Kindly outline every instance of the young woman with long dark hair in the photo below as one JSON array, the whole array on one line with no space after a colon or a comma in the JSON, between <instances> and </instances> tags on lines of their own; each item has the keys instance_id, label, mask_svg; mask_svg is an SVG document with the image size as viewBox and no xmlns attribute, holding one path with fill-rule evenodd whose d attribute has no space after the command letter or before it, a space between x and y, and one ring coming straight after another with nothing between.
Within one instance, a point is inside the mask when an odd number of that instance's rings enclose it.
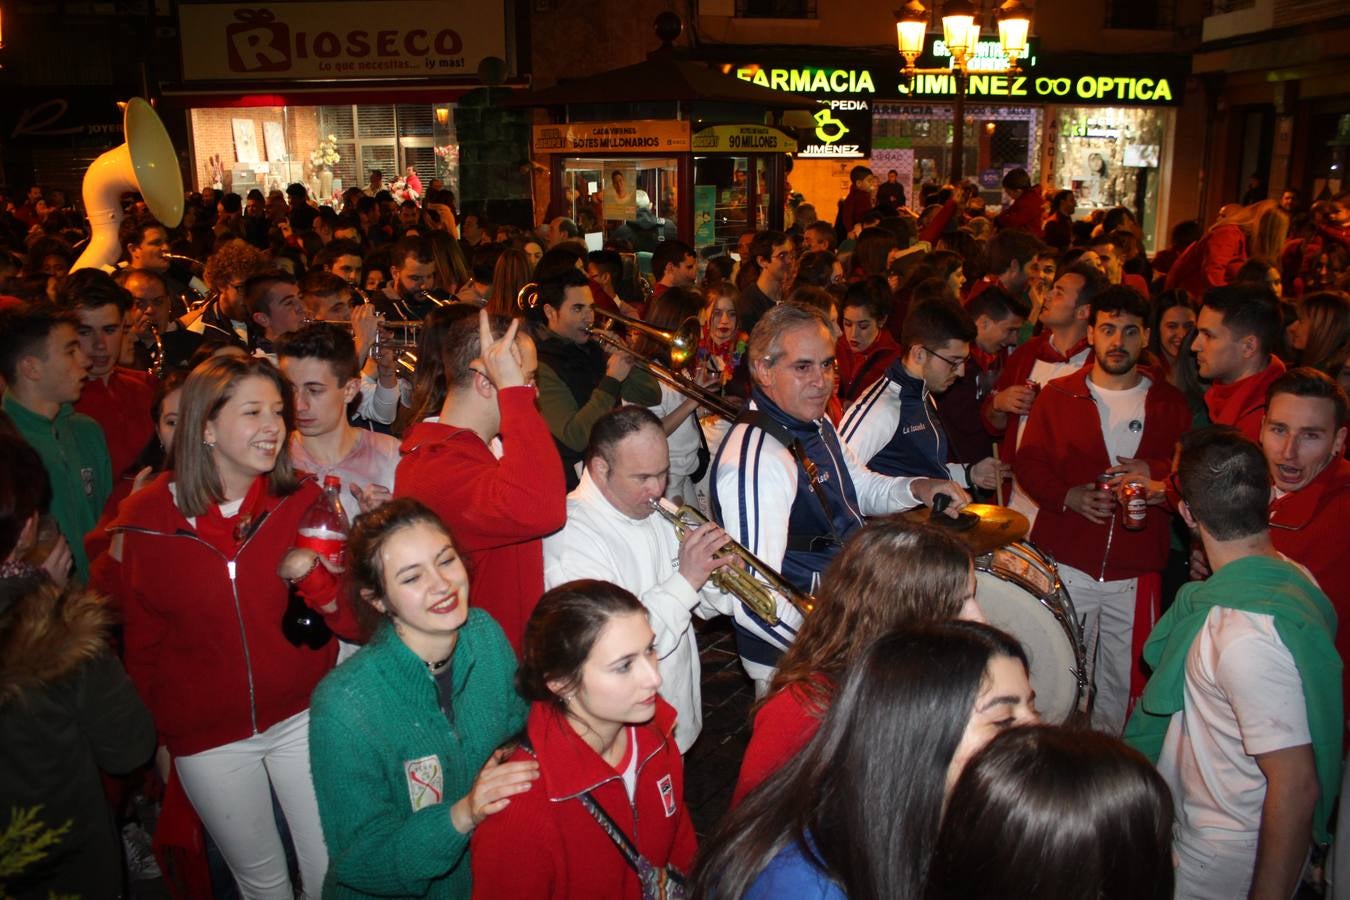
<instances>
[{"instance_id":1,"label":"young woman with long dark hair","mask_svg":"<svg viewBox=\"0 0 1350 900\"><path fill-rule=\"evenodd\" d=\"M789 896L801 900L910 900L921 896L946 797L966 761L994 735L1010 727L1036 721L1024 652L1014 639L980 622L953 622L887 633L869 645L846 675L814 737L800 754L751 793L709 840L695 871L693 900L762 900Z\"/></svg>"},{"instance_id":2,"label":"young woman with long dark hair","mask_svg":"<svg viewBox=\"0 0 1350 900\"><path fill-rule=\"evenodd\" d=\"M476 827L530 789L538 768L533 761L507 762L497 750L525 721L525 705L512 689L516 658L500 627L486 613L469 607L469 576L452 538L437 516L416 500L400 497L356 518L349 545L354 610L370 642L320 683L313 696L311 754L314 784L330 858L323 894L326 899L368 897L467 898L470 894L469 838Z\"/></svg>"},{"instance_id":3,"label":"young woman with long dark hair","mask_svg":"<svg viewBox=\"0 0 1350 900\"><path fill-rule=\"evenodd\" d=\"M894 628L965 618L982 619L974 600L976 583L970 551L944 529L892 520L873 523L851 538L826 571L819 593L820 601L780 661L768 693L758 709L733 796L733 806L771 774L791 760L814 735L847 671L871 641Z\"/></svg>"},{"instance_id":4,"label":"young woman with long dark hair","mask_svg":"<svg viewBox=\"0 0 1350 900\"><path fill-rule=\"evenodd\" d=\"M582 580L563 584L543 594L527 627L517 687L531 705L525 744L513 757L515 761L538 760L540 778L532 789L482 825L472 844L475 898L632 898L657 897L646 890L640 870L667 881L688 872L697 844L684 800L682 760L673 736L676 711L657 694L662 682L646 609L630 592L607 582Z\"/></svg>"},{"instance_id":5,"label":"young woman with long dark hair","mask_svg":"<svg viewBox=\"0 0 1350 900\"><path fill-rule=\"evenodd\" d=\"M951 793L928 875L927 900L1170 900L1173 894L1172 831L1174 805L1166 783L1148 760L1119 740L1099 732L1050 726L1016 728L998 736L971 759Z\"/></svg>"},{"instance_id":6,"label":"young woman with long dark hair","mask_svg":"<svg viewBox=\"0 0 1350 900\"><path fill-rule=\"evenodd\" d=\"M283 635L281 623L288 606L288 579L339 635L353 634L355 622L337 606L337 582L327 563L311 550L293 548L300 520L321 494L313 478L300 478L291 468L286 440L293 418L292 394L278 370L267 359L220 356L201 364L184 382L168 470L125 500L111 526L110 579L123 606L126 667L150 710L181 785L247 898L292 898L293 891L272 807L275 794L294 843L305 897L317 896L327 862L309 770L308 711L310 692L336 661L336 640L315 648L294 645Z\"/></svg>"}]
</instances>

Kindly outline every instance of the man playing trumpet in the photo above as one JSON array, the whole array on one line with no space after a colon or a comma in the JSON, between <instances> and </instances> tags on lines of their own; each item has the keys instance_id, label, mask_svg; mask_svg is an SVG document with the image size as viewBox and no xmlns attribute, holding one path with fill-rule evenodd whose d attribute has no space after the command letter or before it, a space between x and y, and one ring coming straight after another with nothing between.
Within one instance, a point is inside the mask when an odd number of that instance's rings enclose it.
<instances>
[{"instance_id":1,"label":"man playing trumpet","mask_svg":"<svg viewBox=\"0 0 1350 900\"><path fill-rule=\"evenodd\" d=\"M545 589L578 579L596 579L618 584L636 595L648 610L663 682L659 693L677 710L676 743L686 753L701 731L700 665L692 622L694 613L706 618L731 610L734 600L709 583L714 571L732 563L717 553L730 540L722 529L711 522L696 527L681 542L671 524L654 513L653 502L663 497L669 464L667 440L659 419L644 407L626 406L603 415L592 427L579 486L568 495L566 527L544 540Z\"/></svg>"}]
</instances>

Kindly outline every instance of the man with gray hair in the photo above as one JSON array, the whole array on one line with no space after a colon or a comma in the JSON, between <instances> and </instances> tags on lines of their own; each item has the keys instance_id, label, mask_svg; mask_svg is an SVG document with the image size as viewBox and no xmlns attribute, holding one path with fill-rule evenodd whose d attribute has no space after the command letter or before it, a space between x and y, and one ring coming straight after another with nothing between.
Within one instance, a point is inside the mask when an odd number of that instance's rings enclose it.
<instances>
[{"instance_id":1,"label":"man with gray hair","mask_svg":"<svg viewBox=\"0 0 1350 900\"><path fill-rule=\"evenodd\" d=\"M950 497L949 514L953 515L969 502L969 494L950 480L916 477L889 477L867 470L841 441L825 411L836 378L835 345L826 317L819 309L786 302L767 311L753 330L747 355L753 381L750 403L720 446L710 475L714 515L728 533L804 593L817 590L822 572L867 515L888 514L931 502L938 493ZM785 645L775 630L747 611L737 610L736 639L745 669L756 682L767 682ZM790 624L799 620L788 607L779 616Z\"/></svg>"}]
</instances>

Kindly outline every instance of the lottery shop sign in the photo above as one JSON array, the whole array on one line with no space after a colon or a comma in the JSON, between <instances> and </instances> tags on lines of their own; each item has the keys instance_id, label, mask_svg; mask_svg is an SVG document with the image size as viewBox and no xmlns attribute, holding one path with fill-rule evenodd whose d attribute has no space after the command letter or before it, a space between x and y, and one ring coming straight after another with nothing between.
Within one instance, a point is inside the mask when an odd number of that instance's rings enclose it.
<instances>
[{"instance_id":1,"label":"lottery shop sign","mask_svg":"<svg viewBox=\"0 0 1350 900\"><path fill-rule=\"evenodd\" d=\"M484 57L507 57L504 12L501 4L471 5L463 0L406 0L388 5L336 0L332 2L290 2L265 5L241 4L178 4L185 81L292 79L473 77Z\"/></svg>"}]
</instances>

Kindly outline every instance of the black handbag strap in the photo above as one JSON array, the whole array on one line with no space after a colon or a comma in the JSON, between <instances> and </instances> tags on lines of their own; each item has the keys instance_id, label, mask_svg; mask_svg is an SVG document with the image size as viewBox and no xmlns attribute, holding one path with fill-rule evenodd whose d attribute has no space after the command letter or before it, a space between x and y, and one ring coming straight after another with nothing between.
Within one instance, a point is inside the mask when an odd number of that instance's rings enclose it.
<instances>
[{"instance_id":1,"label":"black handbag strap","mask_svg":"<svg viewBox=\"0 0 1350 900\"><path fill-rule=\"evenodd\" d=\"M641 876L643 871L640 863L642 859L641 855L628 837L601 806L596 802L590 791L579 794L577 798L590 815L595 819L621 853L631 868ZM519 745L528 753L537 758L537 754L527 735L521 734ZM636 755L637 749L635 745L631 750Z\"/></svg>"}]
</instances>

